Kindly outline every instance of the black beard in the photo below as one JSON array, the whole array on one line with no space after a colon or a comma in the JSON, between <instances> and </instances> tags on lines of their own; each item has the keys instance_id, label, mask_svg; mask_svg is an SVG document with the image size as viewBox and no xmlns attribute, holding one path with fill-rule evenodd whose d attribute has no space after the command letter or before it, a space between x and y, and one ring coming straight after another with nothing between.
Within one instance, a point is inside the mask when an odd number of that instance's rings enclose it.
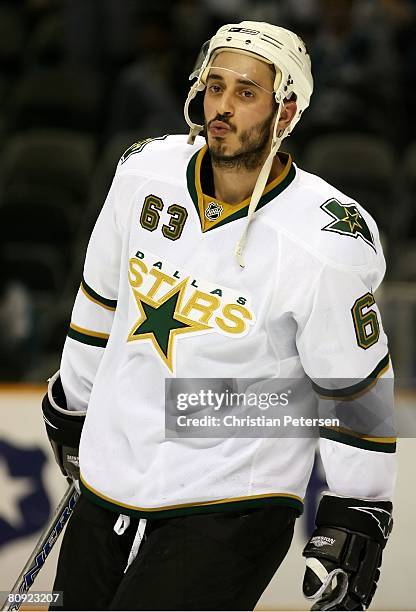
<instances>
[{"instance_id":1,"label":"black beard","mask_svg":"<svg viewBox=\"0 0 416 612\"><path fill-rule=\"evenodd\" d=\"M222 146L219 142L217 150L208 144L207 129L207 125L204 126L204 133L210 153L213 166L225 169L244 169L248 171L252 171L262 166L267 155L267 150L269 143L271 129L275 115L274 111L267 119L248 130L242 132L240 138L241 147L237 152L232 155L225 155L221 153Z\"/></svg>"}]
</instances>

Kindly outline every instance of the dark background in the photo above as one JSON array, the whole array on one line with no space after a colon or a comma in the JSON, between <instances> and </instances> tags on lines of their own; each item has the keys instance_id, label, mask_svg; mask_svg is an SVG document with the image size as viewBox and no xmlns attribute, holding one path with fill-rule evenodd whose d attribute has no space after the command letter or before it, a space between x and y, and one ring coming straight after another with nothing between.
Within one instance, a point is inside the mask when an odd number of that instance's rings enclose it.
<instances>
[{"instance_id":1,"label":"dark background","mask_svg":"<svg viewBox=\"0 0 416 612\"><path fill-rule=\"evenodd\" d=\"M81 273L86 243L109 186L119 157L128 146L143 138L187 131L182 109L189 87L188 79L201 46L222 24L246 19L263 20L292 29L303 37L311 54L315 88L310 109L281 149L292 152L297 165L320 175L357 200L375 217L381 231L388 265L387 279L379 299L397 370L403 376L415 375L416 247L416 212L413 204L416 191L416 123L413 117L416 99L416 0L211 0L142 1L131 0L0 0L0 381L42 381L59 367L59 359Z\"/></svg>"}]
</instances>

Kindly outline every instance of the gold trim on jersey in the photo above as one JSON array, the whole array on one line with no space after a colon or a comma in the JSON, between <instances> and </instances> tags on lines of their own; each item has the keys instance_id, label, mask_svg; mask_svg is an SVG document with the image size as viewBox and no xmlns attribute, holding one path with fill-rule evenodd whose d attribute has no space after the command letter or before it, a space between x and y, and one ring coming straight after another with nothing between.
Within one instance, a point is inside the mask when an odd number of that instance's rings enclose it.
<instances>
[{"instance_id":1,"label":"gold trim on jersey","mask_svg":"<svg viewBox=\"0 0 416 612\"><path fill-rule=\"evenodd\" d=\"M88 345L102 348L106 348L109 337L109 334L94 331L80 327L71 322L67 334L68 337L81 343Z\"/></svg>"},{"instance_id":2,"label":"gold trim on jersey","mask_svg":"<svg viewBox=\"0 0 416 612\"><path fill-rule=\"evenodd\" d=\"M238 204L230 204L216 198L203 193L201 181L201 170L204 157L208 150L207 145L204 145L191 159L188 166L187 175L188 189L198 213L202 231L205 232L232 221L247 216L250 200L250 196ZM283 171L274 180L267 184L261 197L256 210L260 209L265 205L280 194L294 179L296 172L290 154L279 152L280 158L285 165ZM221 212L217 219L211 220L205 216L206 209L211 204L215 204Z\"/></svg>"},{"instance_id":3,"label":"gold trim on jersey","mask_svg":"<svg viewBox=\"0 0 416 612\"><path fill-rule=\"evenodd\" d=\"M334 400L351 401L357 399L371 390L382 376L389 370L390 364L390 356L388 352L370 374L364 379L352 386L340 389L327 389L312 381L312 387L322 400Z\"/></svg>"},{"instance_id":4,"label":"gold trim on jersey","mask_svg":"<svg viewBox=\"0 0 416 612\"><path fill-rule=\"evenodd\" d=\"M70 328L82 334L98 338L107 339L108 341L109 335L109 334L104 333L90 330L85 328L80 327L72 323L71 322L70 327Z\"/></svg>"},{"instance_id":5,"label":"gold trim on jersey","mask_svg":"<svg viewBox=\"0 0 416 612\"><path fill-rule=\"evenodd\" d=\"M320 437L351 446L369 451L388 453L395 453L396 449L397 437L381 437L367 436L365 435L346 428L336 427L320 427Z\"/></svg>"},{"instance_id":6,"label":"gold trim on jersey","mask_svg":"<svg viewBox=\"0 0 416 612\"><path fill-rule=\"evenodd\" d=\"M117 308L117 300L106 298L102 296L98 293L88 284L83 275L81 282L81 289L85 296L89 299L96 304L113 311Z\"/></svg>"},{"instance_id":7,"label":"gold trim on jersey","mask_svg":"<svg viewBox=\"0 0 416 612\"><path fill-rule=\"evenodd\" d=\"M236 497L216 500L175 504L159 507L147 507L135 506L123 503L113 499L103 494L87 483L81 474L80 479L81 489L91 497L93 497L95 502L110 509L118 511L119 509L126 510L126 514L153 517L164 515L165 513L172 516L180 514L204 513L219 511L223 510L225 505L229 509L235 509L236 507L259 506L271 505L275 503L293 506L301 513L303 506L303 499L296 495L288 493L270 493Z\"/></svg>"},{"instance_id":8,"label":"gold trim on jersey","mask_svg":"<svg viewBox=\"0 0 416 612\"><path fill-rule=\"evenodd\" d=\"M339 427L328 427L325 429L330 429L341 434L345 434L363 440L371 442L375 442L381 444L391 444L397 441L397 437L382 437L370 436L351 430L347 428Z\"/></svg>"},{"instance_id":9,"label":"gold trim on jersey","mask_svg":"<svg viewBox=\"0 0 416 612\"><path fill-rule=\"evenodd\" d=\"M87 291L83 283L80 284L80 289L87 299L95 304L100 306L110 311L115 311L117 307L113 306L110 306L95 298L89 293Z\"/></svg>"}]
</instances>

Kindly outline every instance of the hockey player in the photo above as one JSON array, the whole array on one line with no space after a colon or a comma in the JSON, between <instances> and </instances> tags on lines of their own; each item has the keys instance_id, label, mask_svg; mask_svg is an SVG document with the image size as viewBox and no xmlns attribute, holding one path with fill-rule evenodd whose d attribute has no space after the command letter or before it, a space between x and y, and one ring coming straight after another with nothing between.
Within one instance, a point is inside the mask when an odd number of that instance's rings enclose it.
<instances>
[{"instance_id":1,"label":"hockey player","mask_svg":"<svg viewBox=\"0 0 416 612\"><path fill-rule=\"evenodd\" d=\"M324 181L297 168L288 154L279 151L281 141L291 132L307 108L313 88L310 59L302 40L290 31L266 23L246 22L224 26L215 34L202 55L184 108L190 136L165 136L135 144L120 159L112 185L89 242L81 285L75 303L59 372L52 378L42 406L48 432L62 471L76 478L77 448L81 432L79 455L81 496L63 540L54 588L63 591L65 609L206 610L252 609L285 556L291 541L295 519L302 511L303 499L314 459L316 440L308 438L170 438L165 436L165 378L309 378L320 394L340 397L373 388L392 377L387 342L372 292L381 283L385 266L376 224L360 205ZM316 531L303 552L308 562L303 585L305 595L316 601L315 609L363 610L369 605L377 584L382 551L390 531L395 470L395 440L322 427L320 449L329 488L318 508ZM198 95L203 95L205 126L192 122L191 101Z\"/></svg>"}]
</instances>

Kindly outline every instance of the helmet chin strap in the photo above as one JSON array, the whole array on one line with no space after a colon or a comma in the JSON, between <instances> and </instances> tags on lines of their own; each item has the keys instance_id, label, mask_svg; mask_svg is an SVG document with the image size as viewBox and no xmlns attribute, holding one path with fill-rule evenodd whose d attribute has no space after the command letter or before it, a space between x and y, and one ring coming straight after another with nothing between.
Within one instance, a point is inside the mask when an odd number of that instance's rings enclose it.
<instances>
[{"instance_id":1,"label":"helmet chin strap","mask_svg":"<svg viewBox=\"0 0 416 612\"><path fill-rule=\"evenodd\" d=\"M279 148L282 138L278 138L278 126L283 106L283 100L281 99L278 104L278 107L274 124L271 148L270 152L263 165L258 177L252 193L248 210L246 225L244 230L235 248L235 253L239 265L243 268L245 267L244 259L243 255L247 240L249 228L254 214L267 182L275 156Z\"/></svg>"}]
</instances>

